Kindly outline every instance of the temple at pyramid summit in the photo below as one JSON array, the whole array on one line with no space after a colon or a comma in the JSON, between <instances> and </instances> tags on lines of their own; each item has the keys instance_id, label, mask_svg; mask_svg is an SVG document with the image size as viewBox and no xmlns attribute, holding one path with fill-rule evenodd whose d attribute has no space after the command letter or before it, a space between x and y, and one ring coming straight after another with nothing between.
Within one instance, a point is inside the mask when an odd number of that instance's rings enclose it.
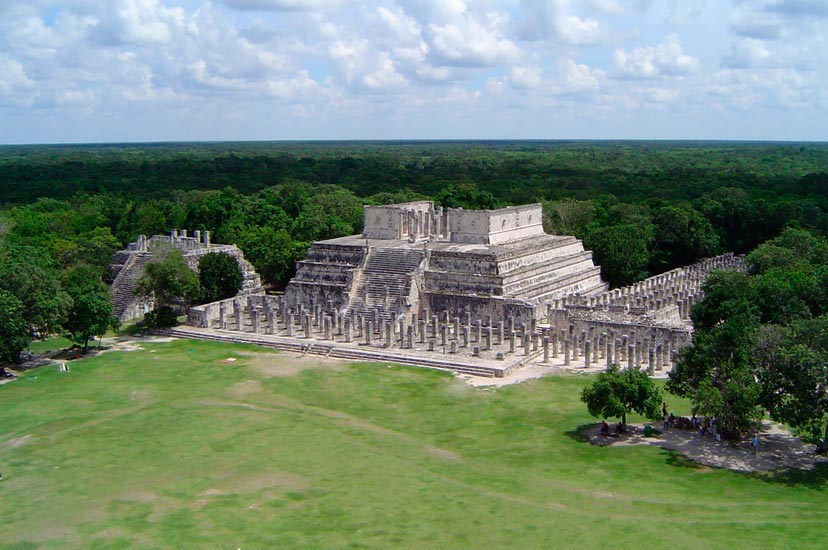
<instances>
[{"instance_id":1,"label":"temple at pyramid summit","mask_svg":"<svg viewBox=\"0 0 828 550\"><path fill-rule=\"evenodd\" d=\"M546 235L542 229L542 205L534 204L491 210L442 209L428 200L384 206L365 206L363 234L314 242L306 259L298 263L296 275L284 293L287 306L322 304L327 310L336 309L351 317L371 315L389 321L425 310L476 319L513 319L518 323L545 319L545 302L571 295L592 296L604 292L608 286L601 280L599 267L594 265L591 252L584 250L582 242L574 237Z\"/></svg>"}]
</instances>

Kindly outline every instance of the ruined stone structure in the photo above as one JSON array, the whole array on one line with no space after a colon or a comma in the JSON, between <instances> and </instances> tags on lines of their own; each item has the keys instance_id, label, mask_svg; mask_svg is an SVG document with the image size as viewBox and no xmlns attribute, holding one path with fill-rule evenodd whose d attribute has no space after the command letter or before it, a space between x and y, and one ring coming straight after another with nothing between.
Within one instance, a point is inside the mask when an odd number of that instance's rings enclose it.
<instances>
[{"instance_id":1,"label":"ruined stone structure","mask_svg":"<svg viewBox=\"0 0 828 550\"><path fill-rule=\"evenodd\" d=\"M518 323L543 319L547 308L538 306L549 300L575 294L590 296L606 291L606 285L600 278L600 269L593 264L591 252L584 250L582 242L573 237L546 235L542 227L542 210L539 204L480 211L435 208L430 200L393 205L365 207L364 234L313 243L306 259L298 263L296 276L290 283L284 295L289 308L321 306L327 310L336 309L349 318L376 315L385 322L403 318L408 322L423 310L447 312L450 317L470 315L475 319L487 317L502 319L514 317Z\"/></svg>"},{"instance_id":2,"label":"ruined stone structure","mask_svg":"<svg viewBox=\"0 0 828 550\"><path fill-rule=\"evenodd\" d=\"M187 235L187 230L172 230L168 236L156 235L149 238L141 234L135 242L129 244L125 250L117 252L109 268L110 292L113 303L113 313L123 322L141 317L153 307L152 302L135 296L135 283L145 274L145 266L161 253L171 248L181 250L189 267L197 272L199 258L207 253L224 252L236 258L243 272L244 280L240 294L255 294L264 293L260 278L251 264L245 260L241 251L234 245L219 245L210 243L210 231L194 231L191 237Z\"/></svg>"},{"instance_id":3,"label":"ruined stone structure","mask_svg":"<svg viewBox=\"0 0 828 550\"><path fill-rule=\"evenodd\" d=\"M429 201L365 208L364 234L314 243L283 296L254 294L191 308L187 325L168 332L181 337L225 339L341 358L390 361L483 376L501 376L532 361L572 369L601 369L612 363L647 368L653 375L671 368L678 350L689 343L692 329L688 319L690 308L701 296L703 283L712 269L744 269L744 257L727 254L657 276L623 289L608 290L588 252L577 238L544 234L539 204L486 211L435 208Z\"/></svg>"},{"instance_id":4,"label":"ruined stone structure","mask_svg":"<svg viewBox=\"0 0 828 550\"><path fill-rule=\"evenodd\" d=\"M689 344L692 337L691 306L703 298L702 286L712 270L726 270L745 271L744 256L737 256L730 253L658 275L624 288L608 291L592 297L573 296L555 300L547 306L550 335L553 340L569 343L572 357L565 357L566 365L578 358L578 354L585 357L592 351L590 361L596 363L605 359L606 365L643 366L652 374L672 365L677 351Z\"/></svg>"}]
</instances>

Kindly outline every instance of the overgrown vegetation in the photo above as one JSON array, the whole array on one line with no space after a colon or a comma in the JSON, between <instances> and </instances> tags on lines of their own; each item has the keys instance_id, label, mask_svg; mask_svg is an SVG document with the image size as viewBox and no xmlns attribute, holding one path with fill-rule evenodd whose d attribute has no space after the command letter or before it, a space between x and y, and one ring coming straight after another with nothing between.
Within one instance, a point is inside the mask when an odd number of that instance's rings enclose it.
<instances>
[{"instance_id":1,"label":"overgrown vegetation","mask_svg":"<svg viewBox=\"0 0 828 550\"><path fill-rule=\"evenodd\" d=\"M671 372L668 387L672 392L692 399L699 414L718 418L724 433L737 437L750 431L767 411L776 420L789 424L813 440L828 433L828 239L810 232L791 228L754 250L747 258L751 273L718 273L711 276L705 287L706 298L692 310L694 329L693 346L685 350L676 369Z\"/></svg>"}]
</instances>

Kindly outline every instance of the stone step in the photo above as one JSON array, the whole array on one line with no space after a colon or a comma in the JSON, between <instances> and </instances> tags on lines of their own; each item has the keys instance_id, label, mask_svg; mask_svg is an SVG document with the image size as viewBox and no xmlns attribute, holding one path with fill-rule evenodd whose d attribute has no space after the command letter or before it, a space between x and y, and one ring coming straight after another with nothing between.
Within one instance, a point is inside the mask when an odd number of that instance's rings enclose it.
<instances>
[{"instance_id":1,"label":"stone step","mask_svg":"<svg viewBox=\"0 0 828 550\"><path fill-rule=\"evenodd\" d=\"M389 362L485 377L503 376L503 370L484 366L426 357L417 357L405 354L398 354L385 350L360 349L319 342L305 342L295 339L242 332L224 331L223 332L188 327L152 331L155 334L183 338L212 340L217 341L255 344L283 350L352 360Z\"/></svg>"}]
</instances>

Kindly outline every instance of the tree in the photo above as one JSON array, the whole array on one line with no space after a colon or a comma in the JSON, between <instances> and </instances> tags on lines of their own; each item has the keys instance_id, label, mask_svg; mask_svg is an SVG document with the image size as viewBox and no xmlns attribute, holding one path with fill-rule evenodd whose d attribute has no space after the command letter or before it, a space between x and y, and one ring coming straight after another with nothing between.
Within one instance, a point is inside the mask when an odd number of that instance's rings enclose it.
<instances>
[{"instance_id":1,"label":"tree","mask_svg":"<svg viewBox=\"0 0 828 550\"><path fill-rule=\"evenodd\" d=\"M23 317L29 328L31 337L46 335L60 332L71 305L71 297L62 289L54 263L42 249L26 246L13 245L0 248L0 289L13 293L23 305Z\"/></svg>"},{"instance_id":2,"label":"tree","mask_svg":"<svg viewBox=\"0 0 828 550\"><path fill-rule=\"evenodd\" d=\"M199 279L201 287L201 300L206 303L222 300L235 296L242 287L243 281L243 273L236 258L224 252L206 254L200 257L198 262L199 270Z\"/></svg>"},{"instance_id":3,"label":"tree","mask_svg":"<svg viewBox=\"0 0 828 550\"><path fill-rule=\"evenodd\" d=\"M111 328L116 328L119 320L112 315L112 303L106 286L101 282L98 269L90 266L82 266L74 269L64 275L64 283L73 301L65 326L69 338L76 343L83 346L83 353L88 352L88 341L94 336L102 336Z\"/></svg>"},{"instance_id":4,"label":"tree","mask_svg":"<svg viewBox=\"0 0 828 550\"><path fill-rule=\"evenodd\" d=\"M761 401L775 420L786 423L808 438L814 440L820 437L828 437L828 342L828 317L798 320L785 327L769 325L763 327L761 344L756 351L759 362L757 377L762 388Z\"/></svg>"},{"instance_id":5,"label":"tree","mask_svg":"<svg viewBox=\"0 0 828 550\"><path fill-rule=\"evenodd\" d=\"M603 277L614 287L619 287L629 285L646 277L647 273L646 269L649 259L649 247L653 237L653 230L652 225L643 225L624 224L597 228L590 232L584 240L585 246L593 251L596 263L600 265Z\"/></svg>"},{"instance_id":6,"label":"tree","mask_svg":"<svg viewBox=\"0 0 828 550\"><path fill-rule=\"evenodd\" d=\"M24 306L13 293L0 289L0 360L7 361L16 361L20 353L29 344L29 330L23 315Z\"/></svg>"},{"instance_id":7,"label":"tree","mask_svg":"<svg viewBox=\"0 0 828 550\"><path fill-rule=\"evenodd\" d=\"M761 387L755 375L757 364L756 349L760 324L760 312L751 293L750 279L746 274L727 272L712 273L705 286L705 299L694 308L691 314L694 325L693 345L683 350L675 367L669 374L667 389L672 393L692 400L696 413L711 417L716 417L723 433L736 438L753 428L763 413L760 401Z\"/></svg>"},{"instance_id":8,"label":"tree","mask_svg":"<svg viewBox=\"0 0 828 550\"><path fill-rule=\"evenodd\" d=\"M621 370L618 365L611 365L608 370L599 374L593 384L582 391L581 400L586 404L590 415L600 418L620 418L623 426L626 426L626 413L634 411L652 420L659 419L662 400L662 392L648 376L646 372L636 368Z\"/></svg>"},{"instance_id":9,"label":"tree","mask_svg":"<svg viewBox=\"0 0 828 550\"><path fill-rule=\"evenodd\" d=\"M181 251L176 249L169 249L165 254L161 254L157 260L147 264L144 276L136 282L136 294L155 301L155 309L159 310L164 307L181 306L187 306L198 297L200 290L200 284L197 276L188 266Z\"/></svg>"}]
</instances>

